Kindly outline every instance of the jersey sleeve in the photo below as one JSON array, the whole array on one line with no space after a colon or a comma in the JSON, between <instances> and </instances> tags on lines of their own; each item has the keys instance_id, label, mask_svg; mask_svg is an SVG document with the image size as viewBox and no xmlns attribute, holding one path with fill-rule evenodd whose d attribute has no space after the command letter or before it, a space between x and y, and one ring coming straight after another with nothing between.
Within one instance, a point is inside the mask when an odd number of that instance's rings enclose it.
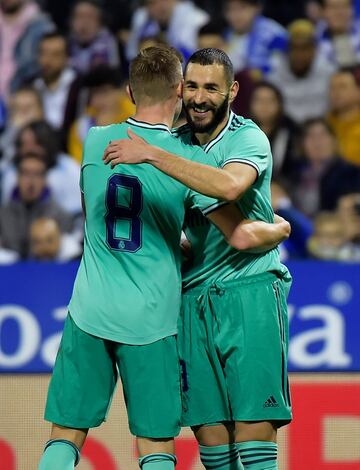
<instances>
[{"instance_id":1,"label":"jersey sleeve","mask_svg":"<svg viewBox=\"0 0 360 470\"><path fill-rule=\"evenodd\" d=\"M188 195L188 206L192 208L192 209L197 208L202 212L204 216L224 205L228 204L227 202L201 194L189 188ZM207 153L200 147L192 145L187 145L188 154L188 158L195 162L217 168L219 167L219 163L213 154Z\"/></svg>"},{"instance_id":2,"label":"jersey sleeve","mask_svg":"<svg viewBox=\"0 0 360 470\"><path fill-rule=\"evenodd\" d=\"M204 216L208 216L207 215L223 206L228 204L228 202L212 198L201 194L197 192L190 189L188 193L188 204L189 208L194 209L196 208L200 210Z\"/></svg>"},{"instance_id":3,"label":"jersey sleeve","mask_svg":"<svg viewBox=\"0 0 360 470\"><path fill-rule=\"evenodd\" d=\"M91 146L91 142L93 138L93 135L95 131L95 127L91 127L93 128L90 128L86 136L83 147L82 159L80 175L80 182L79 180L80 189L82 193L84 192L83 173L84 168L87 164L89 160L89 150Z\"/></svg>"},{"instance_id":4,"label":"jersey sleeve","mask_svg":"<svg viewBox=\"0 0 360 470\"><path fill-rule=\"evenodd\" d=\"M270 144L265 134L260 129L250 127L248 128L240 129L231 136L226 147L226 153L221 166L222 168L228 164L233 163L240 163L250 165L257 171L258 177L264 172L271 163L271 153Z\"/></svg>"}]
</instances>

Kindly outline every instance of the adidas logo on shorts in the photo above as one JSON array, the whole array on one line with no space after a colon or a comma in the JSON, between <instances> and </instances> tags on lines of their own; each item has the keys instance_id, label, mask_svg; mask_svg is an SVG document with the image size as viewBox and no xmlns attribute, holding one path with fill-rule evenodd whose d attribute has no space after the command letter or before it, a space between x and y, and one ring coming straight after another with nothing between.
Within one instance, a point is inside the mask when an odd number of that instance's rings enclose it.
<instances>
[{"instance_id":1,"label":"adidas logo on shorts","mask_svg":"<svg viewBox=\"0 0 360 470\"><path fill-rule=\"evenodd\" d=\"M276 400L273 396L270 396L265 402L263 406L264 408L273 407L279 407L279 405Z\"/></svg>"}]
</instances>

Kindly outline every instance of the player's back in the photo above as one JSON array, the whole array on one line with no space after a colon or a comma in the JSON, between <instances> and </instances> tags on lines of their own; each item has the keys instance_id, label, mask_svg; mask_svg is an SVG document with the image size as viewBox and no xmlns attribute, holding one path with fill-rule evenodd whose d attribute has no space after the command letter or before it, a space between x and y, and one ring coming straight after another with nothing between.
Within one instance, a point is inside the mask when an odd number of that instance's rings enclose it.
<instances>
[{"instance_id":1,"label":"player's back","mask_svg":"<svg viewBox=\"0 0 360 470\"><path fill-rule=\"evenodd\" d=\"M179 243L185 208L184 203L188 193L187 188L149 165L119 165L114 170L104 164L101 157L109 141L127 137L127 129L131 126L134 131L154 144L168 150L184 153L184 146L172 136L165 125L151 125L130 119L126 123L91 129L85 144L81 183L85 202L86 214L84 252L76 280L69 310L74 320L80 328L91 334L127 344L145 344L175 333L181 290Z\"/></svg>"}]
</instances>

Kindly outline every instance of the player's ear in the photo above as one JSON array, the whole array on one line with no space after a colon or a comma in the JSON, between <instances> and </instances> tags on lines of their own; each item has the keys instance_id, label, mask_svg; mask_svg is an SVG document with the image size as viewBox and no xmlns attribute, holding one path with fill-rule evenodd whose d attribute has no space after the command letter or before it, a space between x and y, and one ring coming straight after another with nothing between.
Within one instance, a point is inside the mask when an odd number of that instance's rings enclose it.
<instances>
[{"instance_id":1,"label":"player's ear","mask_svg":"<svg viewBox=\"0 0 360 470\"><path fill-rule=\"evenodd\" d=\"M134 105L136 105L133 95L130 85L127 85L126 87L126 91L130 99Z\"/></svg>"},{"instance_id":2,"label":"player's ear","mask_svg":"<svg viewBox=\"0 0 360 470\"><path fill-rule=\"evenodd\" d=\"M181 80L177 88L177 94L178 98L182 99L183 94L183 90L184 80Z\"/></svg>"},{"instance_id":3,"label":"player's ear","mask_svg":"<svg viewBox=\"0 0 360 470\"><path fill-rule=\"evenodd\" d=\"M238 93L239 89L239 83L236 81L234 81L231 86L230 88L229 99L230 103L232 103L236 97Z\"/></svg>"}]
</instances>

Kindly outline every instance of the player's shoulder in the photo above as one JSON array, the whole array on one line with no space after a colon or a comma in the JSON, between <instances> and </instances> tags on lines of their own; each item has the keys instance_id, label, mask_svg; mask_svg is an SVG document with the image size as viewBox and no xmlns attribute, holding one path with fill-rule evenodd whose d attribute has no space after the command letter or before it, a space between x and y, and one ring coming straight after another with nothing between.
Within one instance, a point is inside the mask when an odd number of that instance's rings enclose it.
<instances>
[{"instance_id":1,"label":"player's shoulder","mask_svg":"<svg viewBox=\"0 0 360 470\"><path fill-rule=\"evenodd\" d=\"M192 138L192 134L191 127L187 123L179 127L175 128L172 129L171 132L174 137L181 140L182 141L188 143L190 143Z\"/></svg>"},{"instance_id":2,"label":"player's shoulder","mask_svg":"<svg viewBox=\"0 0 360 470\"><path fill-rule=\"evenodd\" d=\"M89 129L86 139L89 140L107 138L107 136L112 135L116 135L120 133L125 130L128 126L127 127L125 123L114 123L116 124L112 124L105 126L94 126Z\"/></svg>"},{"instance_id":3,"label":"player's shoulder","mask_svg":"<svg viewBox=\"0 0 360 470\"><path fill-rule=\"evenodd\" d=\"M233 118L229 126L226 134L228 139L232 145L235 141L239 145L246 145L250 143L269 149L270 146L269 141L266 135L255 122L250 119L245 118L234 114Z\"/></svg>"}]
</instances>

